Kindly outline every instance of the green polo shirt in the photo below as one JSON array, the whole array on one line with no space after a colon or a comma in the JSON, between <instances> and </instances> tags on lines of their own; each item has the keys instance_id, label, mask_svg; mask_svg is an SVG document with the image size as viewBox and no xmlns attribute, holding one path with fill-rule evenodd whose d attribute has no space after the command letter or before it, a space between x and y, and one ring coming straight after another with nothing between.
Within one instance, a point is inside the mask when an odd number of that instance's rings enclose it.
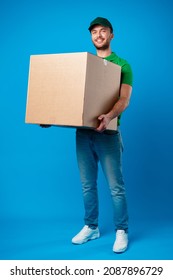
<instances>
[{"instance_id":1,"label":"green polo shirt","mask_svg":"<svg viewBox=\"0 0 173 280\"><path fill-rule=\"evenodd\" d=\"M105 59L120 66L121 66L121 84L127 84L131 86L132 86L133 80L133 75L131 67L129 63L125 60L119 57L113 52L109 56L105 57ZM120 121L121 115L119 115L118 120L118 126L120 125Z\"/></svg>"},{"instance_id":2,"label":"green polo shirt","mask_svg":"<svg viewBox=\"0 0 173 280\"><path fill-rule=\"evenodd\" d=\"M121 66L121 84L124 83L122 84L127 84L131 86L132 86L133 80L133 76L131 67L129 63L125 60L119 57L113 52L112 51L111 55L110 55L104 58L107 60L120 66Z\"/></svg>"}]
</instances>

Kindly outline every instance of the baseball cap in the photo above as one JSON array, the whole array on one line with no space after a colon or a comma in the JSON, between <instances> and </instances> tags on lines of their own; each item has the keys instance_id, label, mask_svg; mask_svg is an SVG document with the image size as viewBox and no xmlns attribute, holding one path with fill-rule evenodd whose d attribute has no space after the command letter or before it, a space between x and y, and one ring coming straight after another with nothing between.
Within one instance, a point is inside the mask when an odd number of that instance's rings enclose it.
<instances>
[{"instance_id":1,"label":"baseball cap","mask_svg":"<svg viewBox=\"0 0 173 280\"><path fill-rule=\"evenodd\" d=\"M107 27L108 27L112 30L110 31L113 32L113 28L111 23L106 18L100 17L95 18L92 22L91 22L89 27L88 29L91 33L91 31L95 24L96 25L101 25Z\"/></svg>"}]
</instances>

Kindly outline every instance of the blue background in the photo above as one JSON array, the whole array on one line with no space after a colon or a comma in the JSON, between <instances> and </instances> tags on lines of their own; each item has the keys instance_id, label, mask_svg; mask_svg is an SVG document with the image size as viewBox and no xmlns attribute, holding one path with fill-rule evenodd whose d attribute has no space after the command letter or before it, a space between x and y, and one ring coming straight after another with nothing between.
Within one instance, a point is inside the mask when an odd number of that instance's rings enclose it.
<instances>
[{"instance_id":1,"label":"blue background","mask_svg":"<svg viewBox=\"0 0 173 280\"><path fill-rule=\"evenodd\" d=\"M173 207L172 198L173 194L172 181L173 151L172 147L173 139L173 130L172 111L173 105L172 86L173 44L172 27L173 21L172 17L173 5L170 1L147 0L143 1L132 0L104 1L74 1L38 0L20 1L0 0L0 94L1 98L0 105L1 132L0 143L0 220L1 224L0 237L0 259L173 259ZM112 42L112 50L122 57L128 60L134 71L134 87L130 106L123 115L121 126L125 149L123 160L130 216L130 248L124 255L113 255L112 248L114 239L111 198L101 170L99 174L100 218L101 239L80 246L71 245L71 239L83 225L83 206L81 190L75 152L75 129L53 127L48 129L42 129L38 126L25 124L25 115L28 75L30 54L42 54L74 52L90 52L95 54L95 50L91 43L88 25L97 16L107 17L112 23L114 27L115 38Z\"/></svg>"}]
</instances>

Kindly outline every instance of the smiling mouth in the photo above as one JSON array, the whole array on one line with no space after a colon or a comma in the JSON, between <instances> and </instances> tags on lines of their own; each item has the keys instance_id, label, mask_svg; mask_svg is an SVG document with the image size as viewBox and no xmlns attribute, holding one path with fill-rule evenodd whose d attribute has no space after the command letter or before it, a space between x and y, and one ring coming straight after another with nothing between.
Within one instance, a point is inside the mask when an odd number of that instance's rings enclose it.
<instances>
[{"instance_id":1,"label":"smiling mouth","mask_svg":"<svg viewBox=\"0 0 173 280\"><path fill-rule=\"evenodd\" d=\"M98 43L103 43L104 40L100 39L99 39L94 42Z\"/></svg>"}]
</instances>

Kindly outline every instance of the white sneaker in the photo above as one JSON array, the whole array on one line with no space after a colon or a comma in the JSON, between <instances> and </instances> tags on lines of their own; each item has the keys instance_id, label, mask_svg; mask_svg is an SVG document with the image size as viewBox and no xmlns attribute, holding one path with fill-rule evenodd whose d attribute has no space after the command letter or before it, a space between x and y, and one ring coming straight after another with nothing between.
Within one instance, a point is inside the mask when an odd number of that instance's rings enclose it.
<instances>
[{"instance_id":1,"label":"white sneaker","mask_svg":"<svg viewBox=\"0 0 173 280\"><path fill-rule=\"evenodd\" d=\"M77 244L82 244L87 242L87 241L95 239L100 237L100 233L98 227L95 229L91 229L89 226L85 225L82 229L77 235L73 237L72 242L72 243Z\"/></svg>"},{"instance_id":2,"label":"white sneaker","mask_svg":"<svg viewBox=\"0 0 173 280\"><path fill-rule=\"evenodd\" d=\"M116 239L113 246L113 251L116 253L120 253L124 252L127 248L128 244L128 234L123 230L117 230L116 235Z\"/></svg>"}]
</instances>

